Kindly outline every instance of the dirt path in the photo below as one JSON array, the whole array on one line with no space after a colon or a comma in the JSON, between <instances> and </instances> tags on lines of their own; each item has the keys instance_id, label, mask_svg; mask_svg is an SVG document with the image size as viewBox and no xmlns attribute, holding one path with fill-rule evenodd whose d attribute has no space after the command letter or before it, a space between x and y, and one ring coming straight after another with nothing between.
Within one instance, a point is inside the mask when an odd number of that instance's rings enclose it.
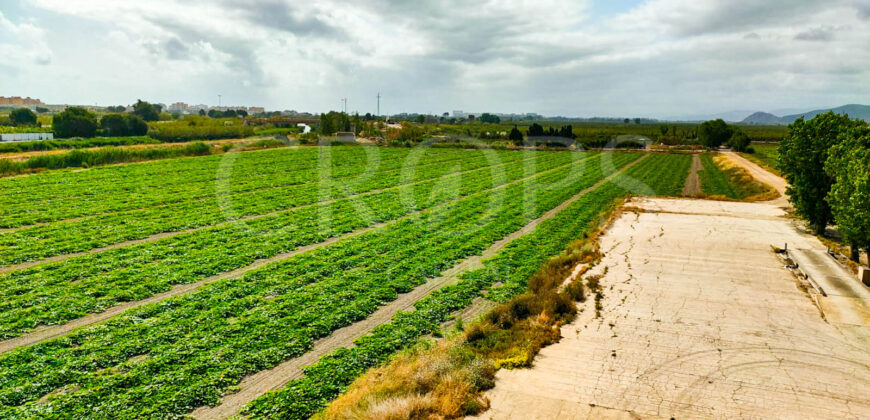
<instances>
[{"instance_id":1,"label":"dirt path","mask_svg":"<svg viewBox=\"0 0 870 420\"><path fill-rule=\"evenodd\" d=\"M722 152L722 154L740 165L745 169L756 179L771 186L780 193L780 197L768 203L787 208L792 208L788 200L786 193L788 185L787 181L781 177L770 172L741 156L735 152Z\"/></svg>"},{"instance_id":2,"label":"dirt path","mask_svg":"<svg viewBox=\"0 0 870 420\"><path fill-rule=\"evenodd\" d=\"M231 271L208 277L193 283L178 285L167 291L142 300L120 304L101 312L85 316L60 325L44 326L22 336L0 342L0 354L10 351L16 348L31 345L67 334L76 329L92 325L106 320L118 315L127 310L162 301L169 298L193 292L208 284L219 280L240 277L249 272L274 262L281 261L306 252L389 225L430 210L431 208L417 210L399 218L388 221L332 238L322 242L301 247L291 252L256 261L250 265ZM502 189L521 182L546 172L554 171L572 163L561 166L485 190L490 191ZM646 158L646 155L625 166L621 171L626 169ZM440 204L444 205L467 198L466 196ZM589 189L569 200L571 203ZM568 205L564 203L554 210L563 208ZM614 174L605 179L613 178Z\"/></svg>"},{"instance_id":3,"label":"dirt path","mask_svg":"<svg viewBox=\"0 0 870 420\"><path fill-rule=\"evenodd\" d=\"M697 197L702 195L701 185L698 172L704 169L698 153L692 155L693 157L691 167L683 188L682 195L688 197Z\"/></svg>"},{"instance_id":4,"label":"dirt path","mask_svg":"<svg viewBox=\"0 0 870 420\"><path fill-rule=\"evenodd\" d=\"M315 362L322 356L342 347L351 346L355 340L370 332L377 326L387 322L399 311L413 310L413 304L432 292L457 281L463 272L483 267L482 261L493 257L511 242L531 232L542 222L550 219L587 193L597 188L618 174L649 157L645 155L620 169L615 173L576 194L538 218L531 221L518 230L493 243L480 255L467 258L459 262L436 278L430 280L406 294L402 294L394 301L380 308L366 319L334 331L331 335L315 342L312 350L301 356L287 361L271 369L244 378L238 387L238 391L223 398L216 407L201 407L191 414L198 419L222 419L234 416L249 402L271 390L281 388L291 380L303 376L302 368ZM485 299L478 302L484 306Z\"/></svg>"},{"instance_id":5,"label":"dirt path","mask_svg":"<svg viewBox=\"0 0 870 420\"><path fill-rule=\"evenodd\" d=\"M563 340L542 350L531 369L499 371L495 388L487 393L493 407L480 417L490 419L531 418L870 418L870 317L832 320L826 305L842 308L842 300L821 298L826 321L810 295L771 250L771 244L787 243L818 249L814 237L798 232L776 204L693 200L639 199L630 203L642 211L622 214L600 240L606 257L589 274L603 273L602 317L597 319L589 301L577 319L562 328Z\"/></svg>"}]
</instances>

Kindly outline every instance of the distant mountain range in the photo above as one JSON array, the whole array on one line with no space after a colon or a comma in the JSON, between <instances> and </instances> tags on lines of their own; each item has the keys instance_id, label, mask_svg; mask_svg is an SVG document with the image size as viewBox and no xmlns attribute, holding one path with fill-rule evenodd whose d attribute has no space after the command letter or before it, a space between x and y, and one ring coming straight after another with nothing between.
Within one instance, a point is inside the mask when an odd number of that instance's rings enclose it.
<instances>
[{"instance_id":1,"label":"distant mountain range","mask_svg":"<svg viewBox=\"0 0 870 420\"><path fill-rule=\"evenodd\" d=\"M851 117L870 121L870 106L866 105L851 104L833 108L824 108L802 113L788 115L780 117L770 113L762 112L757 112L750 115L741 121L744 124L775 125L773 124L790 124L800 117L804 117L805 119L809 119L826 112L831 111L838 114L847 114Z\"/></svg>"}]
</instances>

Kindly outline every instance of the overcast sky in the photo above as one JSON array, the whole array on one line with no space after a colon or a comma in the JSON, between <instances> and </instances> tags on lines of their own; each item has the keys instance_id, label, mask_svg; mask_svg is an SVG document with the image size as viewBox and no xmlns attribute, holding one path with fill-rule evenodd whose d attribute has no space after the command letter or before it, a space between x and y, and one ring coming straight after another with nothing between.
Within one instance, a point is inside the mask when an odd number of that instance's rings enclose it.
<instances>
[{"instance_id":1,"label":"overcast sky","mask_svg":"<svg viewBox=\"0 0 870 420\"><path fill-rule=\"evenodd\" d=\"M0 0L0 96L33 96L50 103L99 104L129 104L138 98L167 103L178 101L216 105L218 93L226 104L319 112L342 107L341 98L347 97L349 111L375 112L377 92L382 92L382 113L411 112L439 113L456 110L575 116L635 116L666 117L740 110L783 110L870 102L870 0L575 0L429 1L401 0Z\"/></svg>"}]
</instances>

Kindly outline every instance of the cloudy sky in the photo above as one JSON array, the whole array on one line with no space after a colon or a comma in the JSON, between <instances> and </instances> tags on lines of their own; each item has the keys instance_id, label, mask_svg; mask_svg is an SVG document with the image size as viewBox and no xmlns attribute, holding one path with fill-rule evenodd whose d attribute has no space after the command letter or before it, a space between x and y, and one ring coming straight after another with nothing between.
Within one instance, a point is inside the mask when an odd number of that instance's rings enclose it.
<instances>
[{"instance_id":1,"label":"cloudy sky","mask_svg":"<svg viewBox=\"0 0 870 420\"><path fill-rule=\"evenodd\" d=\"M216 104L220 93L227 104L319 112L342 107L341 98L347 97L349 110L374 113L377 93L382 92L382 113L466 110L576 116L681 116L737 110L787 110L870 102L870 0L504 0L500 1L422 0L0 0L0 96L35 96L49 103L128 104L139 98L155 101Z\"/></svg>"}]
</instances>

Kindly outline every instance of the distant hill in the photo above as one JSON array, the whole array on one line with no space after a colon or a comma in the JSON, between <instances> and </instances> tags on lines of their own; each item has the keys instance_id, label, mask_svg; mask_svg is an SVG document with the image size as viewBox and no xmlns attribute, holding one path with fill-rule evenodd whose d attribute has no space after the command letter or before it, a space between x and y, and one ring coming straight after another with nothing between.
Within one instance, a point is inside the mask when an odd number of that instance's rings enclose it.
<instances>
[{"instance_id":1,"label":"distant hill","mask_svg":"<svg viewBox=\"0 0 870 420\"><path fill-rule=\"evenodd\" d=\"M866 121L870 121L870 106L866 105L851 104L833 108L823 108L803 113L788 115L781 117L768 113L762 112L757 112L745 118L741 123L748 124L757 124L761 125L780 124L790 124L800 117L804 117L806 119L810 119L820 114L832 111L838 114L848 114L850 117L862 119Z\"/></svg>"},{"instance_id":2,"label":"distant hill","mask_svg":"<svg viewBox=\"0 0 870 420\"><path fill-rule=\"evenodd\" d=\"M743 124L772 125L783 124L783 120L782 118L772 114L764 112L755 112L747 117L742 121Z\"/></svg>"},{"instance_id":3,"label":"distant hill","mask_svg":"<svg viewBox=\"0 0 870 420\"><path fill-rule=\"evenodd\" d=\"M736 111L731 111L712 114L699 114L675 116L668 117L663 120L667 121L701 122L709 120L722 119L728 122L739 122L754 112L749 110L734 110Z\"/></svg>"},{"instance_id":4,"label":"distant hill","mask_svg":"<svg viewBox=\"0 0 870 420\"><path fill-rule=\"evenodd\" d=\"M789 115L782 117L784 123L789 124L802 116L806 119L809 119L829 111L832 111L838 114L848 114L850 117L862 119L866 121L870 121L870 106L866 105L850 104L835 108L813 110L805 113Z\"/></svg>"}]
</instances>

